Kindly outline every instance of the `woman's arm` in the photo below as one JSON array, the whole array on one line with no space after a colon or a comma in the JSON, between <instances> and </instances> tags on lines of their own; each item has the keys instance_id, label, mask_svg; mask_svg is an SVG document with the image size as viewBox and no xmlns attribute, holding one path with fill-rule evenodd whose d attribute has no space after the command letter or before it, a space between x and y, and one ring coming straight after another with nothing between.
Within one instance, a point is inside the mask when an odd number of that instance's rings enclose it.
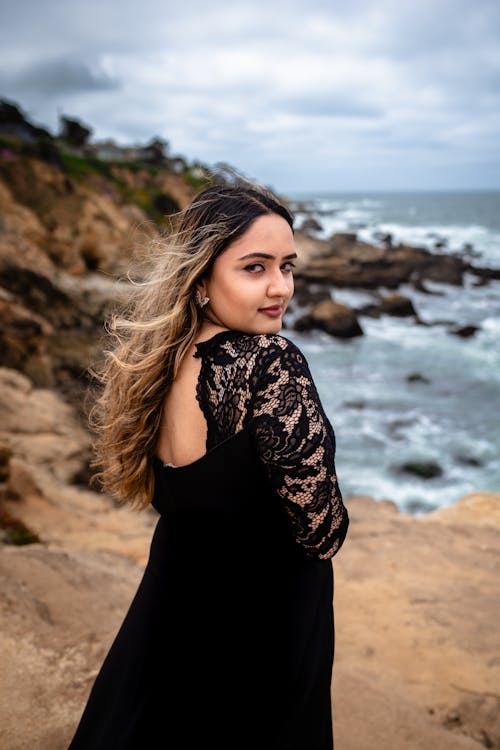
<instances>
[{"instance_id":1,"label":"woman's arm","mask_svg":"<svg viewBox=\"0 0 500 750\"><path fill-rule=\"evenodd\" d=\"M293 343L281 337L272 337L276 343L269 346L254 373L255 388L250 410L251 414L250 424L256 439L257 449L271 484L282 499L291 521L296 540L310 556L322 559L330 558L338 551L346 535L349 521L337 480L334 461L335 451L335 438L333 430L325 414L305 358Z\"/></svg>"}]
</instances>

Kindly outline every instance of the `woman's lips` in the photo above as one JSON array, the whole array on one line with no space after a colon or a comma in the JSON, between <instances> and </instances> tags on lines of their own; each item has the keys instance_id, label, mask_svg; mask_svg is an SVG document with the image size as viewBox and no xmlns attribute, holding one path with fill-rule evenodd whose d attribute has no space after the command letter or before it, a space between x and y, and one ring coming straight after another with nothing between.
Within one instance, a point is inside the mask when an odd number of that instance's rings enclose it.
<instances>
[{"instance_id":1,"label":"woman's lips","mask_svg":"<svg viewBox=\"0 0 500 750\"><path fill-rule=\"evenodd\" d=\"M264 308L260 308L258 311L270 317L275 318L281 316L283 309L281 305L277 305Z\"/></svg>"}]
</instances>

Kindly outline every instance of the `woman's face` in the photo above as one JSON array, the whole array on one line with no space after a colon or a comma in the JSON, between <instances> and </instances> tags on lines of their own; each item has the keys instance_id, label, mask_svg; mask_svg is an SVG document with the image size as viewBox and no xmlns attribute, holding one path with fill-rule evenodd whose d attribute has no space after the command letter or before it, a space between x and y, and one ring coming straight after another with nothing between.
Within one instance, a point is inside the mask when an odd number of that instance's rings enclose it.
<instances>
[{"instance_id":1,"label":"woman's face","mask_svg":"<svg viewBox=\"0 0 500 750\"><path fill-rule=\"evenodd\" d=\"M276 214L259 216L241 237L227 247L223 253L216 258L210 276L198 285L201 294L208 297L210 301L204 309L208 320L222 327L251 334L276 333L281 329L283 315L293 294L293 261L297 257L292 231L286 220Z\"/></svg>"}]
</instances>

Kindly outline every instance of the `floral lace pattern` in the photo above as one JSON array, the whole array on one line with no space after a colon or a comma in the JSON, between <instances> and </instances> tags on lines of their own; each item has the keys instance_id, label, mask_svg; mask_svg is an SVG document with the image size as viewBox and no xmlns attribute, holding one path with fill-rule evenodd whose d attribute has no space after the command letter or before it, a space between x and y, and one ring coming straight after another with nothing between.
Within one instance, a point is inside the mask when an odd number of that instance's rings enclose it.
<instances>
[{"instance_id":1,"label":"floral lace pattern","mask_svg":"<svg viewBox=\"0 0 500 750\"><path fill-rule=\"evenodd\" d=\"M335 473L335 438L333 429L325 414L305 358L293 343L278 335L253 336L229 330L197 345L196 356L203 359L197 389L197 399L207 422L207 451L242 429L251 429L259 455L270 483L284 503L296 540L310 556L322 559L330 558L338 551L347 533L348 518Z\"/></svg>"}]
</instances>

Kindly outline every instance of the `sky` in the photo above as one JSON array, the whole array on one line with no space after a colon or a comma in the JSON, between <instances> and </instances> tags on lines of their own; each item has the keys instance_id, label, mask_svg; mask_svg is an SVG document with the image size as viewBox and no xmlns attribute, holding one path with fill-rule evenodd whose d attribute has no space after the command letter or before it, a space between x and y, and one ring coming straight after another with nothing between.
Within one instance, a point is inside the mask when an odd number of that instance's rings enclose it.
<instances>
[{"instance_id":1,"label":"sky","mask_svg":"<svg viewBox=\"0 0 500 750\"><path fill-rule=\"evenodd\" d=\"M227 162L249 177L282 192L456 189L500 189L500 3L496 0L258 0L189 1L129 0L0 0L0 96L16 102L33 121L57 133L60 115L71 116L92 127L94 140L111 138L122 144L145 143L155 136L168 140L171 152L210 165Z\"/></svg>"}]
</instances>

